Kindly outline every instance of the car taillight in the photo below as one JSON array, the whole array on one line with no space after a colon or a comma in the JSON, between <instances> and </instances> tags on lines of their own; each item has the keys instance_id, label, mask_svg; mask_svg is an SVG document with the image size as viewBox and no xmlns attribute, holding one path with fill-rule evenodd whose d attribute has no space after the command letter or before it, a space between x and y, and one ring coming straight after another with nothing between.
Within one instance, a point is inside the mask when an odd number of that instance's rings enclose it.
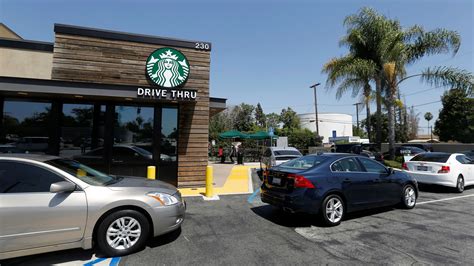
<instances>
[{"instance_id":1,"label":"car taillight","mask_svg":"<svg viewBox=\"0 0 474 266\"><path fill-rule=\"evenodd\" d=\"M294 180L294 187L299 188L315 188L315 187L311 182L311 181L304 177L305 176L294 174L288 174L288 178L290 178Z\"/></svg>"},{"instance_id":2,"label":"car taillight","mask_svg":"<svg viewBox=\"0 0 474 266\"><path fill-rule=\"evenodd\" d=\"M403 163L402 165L402 169L407 170L409 170L406 163Z\"/></svg>"},{"instance_id":3,"label":"car taillight","mask_svg":"<svg viewBox=\"0 0 474 266\"><path fill-rule=\"evenodd\" d=\"M449 173L450 171L450 167L448 166L442 166L440 170L439 169L438 173Z\"/></svg>"}]
</instances>

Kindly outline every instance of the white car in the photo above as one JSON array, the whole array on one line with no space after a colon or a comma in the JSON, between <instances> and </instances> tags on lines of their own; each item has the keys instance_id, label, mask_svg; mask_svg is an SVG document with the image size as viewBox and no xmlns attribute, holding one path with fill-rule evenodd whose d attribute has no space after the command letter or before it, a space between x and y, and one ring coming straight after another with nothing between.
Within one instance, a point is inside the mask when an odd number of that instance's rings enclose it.
<instances>
[{"instance_id":1,"label":"white car","mask_svg":"<svg viewBox=\"0 0 474 266\"><path fill-rule=\"evenodd\" d=\"M300 151L293 147L268 147L264 153L261 160L263 166L269 168L280 164L288 161L294 159L301 157L302 155Z\"/></svg>"},{"instance_id":2,"label":"white car","mask_svg":"<svg viewBox=\"0 0 474 266\"><path fill-rule=\"evenodd\" d=\"M427 152L429 153L421 153L412 158L411 160L403 164L403 169L416 179L419 183L440 185L455 188L457 192L462 193L465 186L474 185L474 162L464 154L458 153Z\"/></svg>"}]
</instances>

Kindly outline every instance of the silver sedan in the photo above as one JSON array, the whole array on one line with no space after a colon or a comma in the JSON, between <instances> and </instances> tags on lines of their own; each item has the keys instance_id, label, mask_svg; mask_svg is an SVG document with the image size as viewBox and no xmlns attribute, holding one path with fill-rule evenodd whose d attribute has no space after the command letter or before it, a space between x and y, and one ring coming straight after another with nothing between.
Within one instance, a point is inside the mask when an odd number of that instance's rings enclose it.
<instances>
[{"instance_id":1,"label":"silver sedan","mask_svg":"<svg viewBox=\"0 0 474 266\"><path fill-rule=\"evenodd\" d=\"M57 157L26 154L0 155L0 259L4 259L64 249L77 248L90 249L94 244L105 254L111 256L120 256L135 252L143 248L148 237L161 235L179 228L185 216L185 204L180 194L174 186L158 181L141 178L110 176L72 160Z\"/></svg>"}]
</instances>

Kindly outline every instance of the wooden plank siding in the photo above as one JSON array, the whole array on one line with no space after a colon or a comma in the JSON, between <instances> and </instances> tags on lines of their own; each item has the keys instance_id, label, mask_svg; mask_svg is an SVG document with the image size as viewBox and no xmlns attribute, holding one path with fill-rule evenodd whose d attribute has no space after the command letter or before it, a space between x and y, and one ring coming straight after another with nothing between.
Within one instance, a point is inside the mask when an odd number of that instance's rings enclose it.
<instances>
[{"instance_id":1,"label":"wooden plank siding","mask_svg":"<svg viewBox=\"0 0 474 266\"><path fill-rule=\"evenodd\" d=\"M57 80L106 84L113 84L149 87L153 86L146 77L145 64L147 58L155 50L165 46L127 41L103 39L99 38L60 33L56 33L54 46L52 79ZM192 89L197 90L197 98L195 102L179 102L178 169L178 186L183 187L201 186L205 184L205 174L208 157L209 92L210 52L186 48L175 47L187 57L190 65L190 75L183 89Z\"/></svg>"}]
</instances>

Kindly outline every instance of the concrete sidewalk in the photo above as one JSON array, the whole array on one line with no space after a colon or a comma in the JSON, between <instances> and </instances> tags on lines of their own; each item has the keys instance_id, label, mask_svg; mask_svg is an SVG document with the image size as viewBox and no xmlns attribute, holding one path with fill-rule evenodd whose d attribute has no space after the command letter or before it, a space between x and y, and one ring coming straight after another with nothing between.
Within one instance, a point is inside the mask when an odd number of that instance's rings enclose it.
<instances>
[{"instance_id":1,"label":"concrete sidewalk","mask_svg":"<svg viewBox=\"0 0 474 266\"><path fill-rule=\"evenodd\" d=\"M247 163L244 165L224 164L209 162L209 165L213 166L214 178L214 195L220 195L243 194L253 193L253 190L251 174L251 169L259 167L259 163ZM205 187L201 187L199 188L183 188L179 189L184 197L195 196L205 196Z\"/></svg>"}]
</instances>

